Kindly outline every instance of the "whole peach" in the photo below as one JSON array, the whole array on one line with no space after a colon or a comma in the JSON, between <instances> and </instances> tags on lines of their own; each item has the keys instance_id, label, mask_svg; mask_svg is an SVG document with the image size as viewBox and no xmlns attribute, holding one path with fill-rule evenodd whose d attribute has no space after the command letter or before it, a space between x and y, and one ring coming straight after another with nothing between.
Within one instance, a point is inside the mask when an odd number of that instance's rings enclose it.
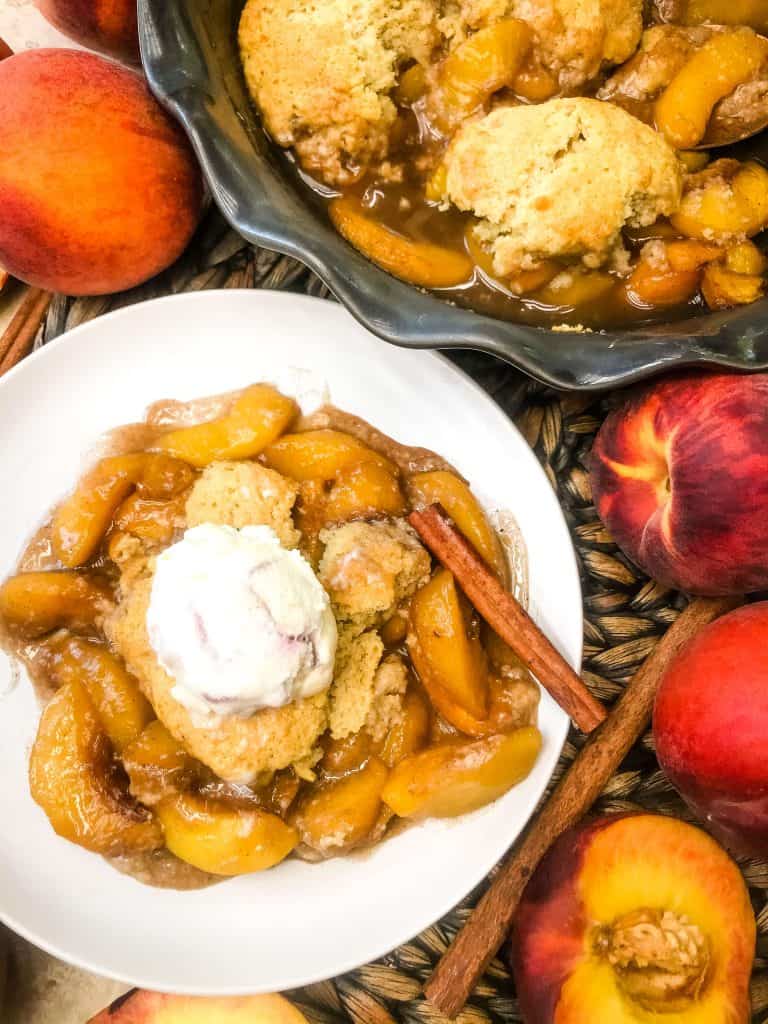
<instances>
[{"instance_id":1,"label":"whole peach","mask_svg":"<svg viewBox=\"0 0 768 1024\"><path fill-rule=\"evenodd\" d=\"M768 602L761 602L735 610L710 624L682 649L666 669L656 699L653 722L656 751L661 767L693 810L734 851L763 856L768 854L768 669Z\"/></svg>"},{"instance_id":2,"label":"whole peach","mask_svg":"<svg viewBox=\"0 0 768 1024\"><path fill-rule=\"evenodd\" d=\"M622 550L648 574L662 584L698 594L719 595L751 592L768 587L768 375L692 374L662 381L638 392L605 420L593 447L591 466L593 496L599 514Z\"/></svg>"},{"instance_id":3,"label":"whole peach","mask_svg":"<svg viewBox=\"0 0 768 1024\"><path fill-rule=\"evenodd\" d=\"M749 981L755 945L755 922L746 886L735 864L711 837L691 825L658 815L606 815L561 835L529 881L516 916L509 951L523 1024L636 1024L641 1021L710 1022L714 1024L744 1024L749 1018Z\"/></svg>"},{"instance_id":4,"label":"whole peach","mask_svg":"<svg viewBox=\"0 0 768 1024\"><path fill-rule=\"evenodd\" d=\"M137 285L171 264L183 252L200 218L204 189L198 165L182 131L155 101L140 75L92 53L52 49L20 52L0 64L0 264L11 274L41 288L78 295L110 293Z\"/></svg>"},{"instance_id":5,"label":"whole peach","mask_svg":"<svg viewBox=\"0 0 768 1024\"><path fill-rule=\"evenodd\" d=\"M165 994L144 990L133 990L115 1001L111 1006L91 1019L87 1024L205 1024L285 1024L307 1024L307 1020L297 1008L281 995L266 994L253 996L213 997L199 997Z\"/></svg>"},{"instance_id":6,"label":"whole peach","mask_svg":"<svg viewBox=\"0 0 768 1024\"><path fill-rule=\"evenodd\" d=\"M36 5L48 21L70 38L87 47L128 61L139 62L139 50L136 0L36 0Z\"/></svg>"}]
</instances>

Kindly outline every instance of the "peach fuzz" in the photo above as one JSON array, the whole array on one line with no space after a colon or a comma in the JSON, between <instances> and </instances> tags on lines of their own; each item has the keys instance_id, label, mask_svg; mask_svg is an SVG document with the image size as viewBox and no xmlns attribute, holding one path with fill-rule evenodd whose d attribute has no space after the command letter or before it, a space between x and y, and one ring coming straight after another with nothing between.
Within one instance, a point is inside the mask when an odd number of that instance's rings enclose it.
<instances>
[{"instance_id":1,"label":"peach fuzz","mask_svg":"<svg viewBox=\"0 0 768 1024\"><path fill-rule=\"evenodd\" d=\"M36 0L36 5L47 20L64 34L84 46L123 59L138 63L139 53L136 0Z\"/></svg>"},{"instance_id":2,"label":"peach fuzz","mask_svg":"<svg viewBox=\"0 0 768 1024\"><path fill-rule=\"evenodd\" d=\"M546 856L528 884L515 921L509 952L524 1024L634 1024L662 1020L672 1024L745 1024L749 1017L749 981L757 932L748 893L737 867L713 839L691 825L661 815L606 815L565 833Z\"/></svg>"},{"instance_id":3,"label":"peach fuzz","mask_svg":"<svg viewBox=\"0 0 768 1024\"><path fill-rule=\"evenodd\" d=\"M42 49L17 54L0 63L0 210L0 264L11 274L41 288L76 295L110 293L136 286L170 265L184 250L198 223L202 211L203 185L198 165L181 130L154 100L140 75L97 55L68 50Z\"/></svg>"},{"instance_id":4,"label":"peach fuzz","mask_svg":"<svg viewBox=\"0 0 768 1024\"><path fill-rule=\"evenodd\" d=\"M704 628L671 662L662 678L655 704L653 726L657 755L663 770L695 812L728 847L740 853L768 855L768 763L765 752L768 729L768 601L736 609Z\"/></svg>"},{"instance_id":5,"label":"peach fuzz","mask_svg":"<svg viewBox=\"0 0 768 1024\"><path fill-rule=\"evenodd\" d=\"M306 1018L286 999L279 995L266 995L231 997L196 997L164 994L142 990L134 990L116 1001L108 1008L90 1020L87 1024L307 1024Z\"/></svg>"},{"instance_id":6,"label":"peach fuzz","mask_svg":"<svg viewBox=\"0 0 768 1024\"><path fill-rule=\"evenodd\" d=\"M658 583L692 593L711 595L740 594L768 588L768 375L691 374L669 378L635 393L603 423L593 447L591 465L593 496L599 515L623 551Z\"/></svg>"}]
</instances>

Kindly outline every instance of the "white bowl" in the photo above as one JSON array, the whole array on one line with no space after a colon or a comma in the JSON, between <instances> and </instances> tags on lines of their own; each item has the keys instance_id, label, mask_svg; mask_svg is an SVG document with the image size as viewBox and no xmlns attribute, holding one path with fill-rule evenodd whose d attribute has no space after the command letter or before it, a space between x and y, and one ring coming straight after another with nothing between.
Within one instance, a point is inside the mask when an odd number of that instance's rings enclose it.
<instances>
[{"instance_id":1,"label":"white bowl","mask_svg":"<svg viewBox=\"0 0 768 1024\"><path fill-rule=\"evenodd\" d=\"M4 482L0 521L0 578L11 572L24 542L56 499L72 487L87 452L106 429L141 418L146 405L159 398L192 399L267 379L285 383L287 371L298 369L325 380L335 404L364 417L402 442L433 448L454 463L488 504L514 513L528 548L531 614L575 667L579 667L582 638L581 596L571 541L551 487L531 451L507 417L480 388L438 354L396 349L377 340L334 303L289 294L258 291L221 291L187 294L133 306L84 325L34 355L0 381L0 476ZM0 703L0 920L34 943L77 966L143 987L189 994L237 994L286 989L333 976L383 955L444 915L485 876L521 832L550 779L568 729L567 716L545 695L539 712L544 748L530 777L494 804L461 819L420 823L365 854L314 865L293 859L268 872L232 879L202 891L180 892L149 888L115 871L102 859L56 836L27 789L27 760L39 713L30 683L24 677ZM0 692L11 679L10 665L0 656Z\"/></svg>"}]
</instances>

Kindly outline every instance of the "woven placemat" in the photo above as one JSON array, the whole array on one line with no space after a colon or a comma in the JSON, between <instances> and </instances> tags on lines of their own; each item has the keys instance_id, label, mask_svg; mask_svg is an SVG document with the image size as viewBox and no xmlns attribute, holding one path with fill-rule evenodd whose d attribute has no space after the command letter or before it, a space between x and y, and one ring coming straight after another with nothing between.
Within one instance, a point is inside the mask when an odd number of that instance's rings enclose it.
<instances>
[{"instance_id":1,"label":"woven placemat","mask_svg":"<svg viewBox=\"0 0 768 1024\"><path fill-rule=\"evenodd\" d=\"M557 393L525 378L500 361L476 353L459 352L450 357L477 380L514 419L541 462L563 509L577 553L584 597L584 678L598 697L610 704L684 605L681 596L650 581L620 553L598 519L591 498L586 461L595 433L617 397ZM35 347L105 312L160 295L216 288L271 288L331 297L321 281L297 261L250 246L229 229L216 212L211 210L186 254L175 266L143 287L115 296L79 299L55 297ZM481 893L482 885L440 922L383 959L333 980L289 993L313 1023L326 1024L351 1020L357 1024L389 1024L394 1020L423 1024L445 1019L420 996L422 986ZM597 811L646 810L690 819L688 812L658 768L649 733L634 748L604 790ZM744 861L741 865L750 888L758 924L758 945L752 984L753 1022L768 1023L768 861ZM458 1021L462 1024L520 1021L513 985L504 964L494 960ZM558 776L574 757L580 738L572 732L558 767Z\"/></svg>"}]
</instances>

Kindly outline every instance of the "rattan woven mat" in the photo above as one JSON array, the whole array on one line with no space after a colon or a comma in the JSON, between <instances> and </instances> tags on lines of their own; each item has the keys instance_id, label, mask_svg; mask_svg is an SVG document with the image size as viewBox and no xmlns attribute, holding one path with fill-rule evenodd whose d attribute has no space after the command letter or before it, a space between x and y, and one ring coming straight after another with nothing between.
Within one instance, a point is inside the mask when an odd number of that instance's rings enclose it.
<instances>
[{"instance_id":1,"label":"rattan woven mat","mask_svg":"<svg viewBox=\"0 0 768 1024\"><path fill-rule=\"evenodd\" d=\"M537 455L557 493L578 555L584 598L584 678L600 698L611 703L684 604L679 594L657 587L622 556L600 522L592 505L586 460L594 435L616 397L557 393L526 379L498 360L463 351L452 357L512 416ZM55 298L37 342L38 346L74 327L120 306L165 294L215 288L273 288L328 297L328 291L314 275L296 261L247 245L212 212L203 224L193 244L178 265L143 287L118 296L82 299ZM420 996L422 985L480 894L480 888L437 924L381 960L336 979L289 993L314 1024L390 1024L393 1020L421 1024L445 1019ZM596 810L647 810L688 818L686 810L657 767L650 735L643 737L606 787ZM768 862L748 861L741 864L751 892L758 923L758 945L752 987L754 1022L768 1023ZM485 1024L490 1021L512 1024L520 1020L513 985L501 959L493 962L459 1020L460 1024ZM578 738L572 733L558 767L561 773L574 755ZM590 1024L587 1007L583 1024Z\"/></svg>"}]
</instances>

